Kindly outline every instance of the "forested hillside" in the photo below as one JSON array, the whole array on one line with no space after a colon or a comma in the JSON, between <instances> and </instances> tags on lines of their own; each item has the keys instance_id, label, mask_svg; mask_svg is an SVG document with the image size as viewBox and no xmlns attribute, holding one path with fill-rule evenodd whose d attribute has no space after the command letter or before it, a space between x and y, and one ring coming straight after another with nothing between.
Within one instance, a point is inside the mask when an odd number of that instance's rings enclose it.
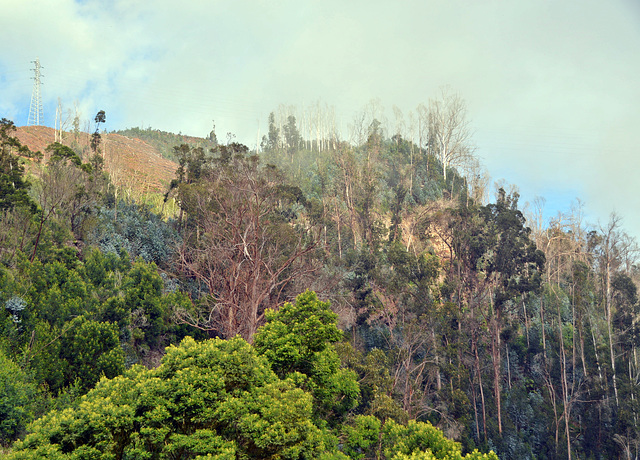
<instances>
[{"instance_id":1,"label":"forested hillside","mask_svg":"<svg viewBox=\"0 0 640 460\"><path fill-rule=\"evenodd\" d=\"M473 153L462 100L446 95L423 108L417 133L390 130L374 117L363 116L348 142L327 124L300 127L294 113L270 114L268 131L257 152L235 142L219 143L213 131L208 140L186 143L152 130L127 130L133 150L155 138L178 164L176 175L157 187L129 188L108 161L109 146L97 127L86 145L51 143L38 155L21 144L8 120L0 125L0 319L0 438L9 458L380 458L394 459L494 458L515 459L636 457L638 448L638 279L636 242L624 232L616 215L600 228L586 225L579 207L547 223L534 211L524 216L515 187L492 187Z\"/></svg>"},{"instance_id":2,"label":"forested hillside","mask_svg":"<svg viewBox=\"0 0 640 460\"><path fill-rule=\"evenodd\" d=\"M134 139L139 139L152 146L165 158L170 160L177 161L177 157L175 152L174 147L179 145L186 144L195 147L201 147L206 150L217 147L218 141L214 128L206 139L166 132L149 128L143 129L135 127L123 130L119 130L112 133Z\"/></svg>"}]
</instances>

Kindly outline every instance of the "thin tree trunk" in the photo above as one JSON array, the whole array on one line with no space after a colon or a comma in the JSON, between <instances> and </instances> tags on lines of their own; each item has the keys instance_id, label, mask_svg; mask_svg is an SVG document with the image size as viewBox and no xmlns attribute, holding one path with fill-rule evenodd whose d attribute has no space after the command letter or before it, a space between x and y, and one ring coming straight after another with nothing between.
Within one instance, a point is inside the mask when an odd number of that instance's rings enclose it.
<instances>
[{"instance_id":1,"label":"thin tree trunk","mask_svg":"<svg viewBox=\"0 0 640 460\"><path fill-rule=\"evenodd\" d=\"M606 274L606 299L605 297L606 307L607 325L609 340L609 347L611 364L612 374L612 378L616 408L619 404L616 379L615 356L613 343L612 322L612 313L611 290L611 276L609 263L607 263Z\"/></svg>"},{"instance_id":2,"label":"thin tree trunk","mask_svg":"<svg viewBox=\"0 0 640 460\"><path fill-rule=\"evenodd\" d=\"M342 248L341 227L341 217L339 211L338 205L338 201L336 198L335 202L336 220L337 220L338 244L339 258L342 259Z\"/></svg>"},{"instance_id":3,"label":"thin tree trunk","mask_svg":"<svg viewBox=\"0 0 640 460\"><path fill-rule=\"evenodd\" d=\"M500 362L501 360L501 350L499 332L498 321L494 317L492 327L493 331L492 344L492 350L494 394L496 402L497 417L499 434L502 435L501 403L501 390L500 386L501 368Z\"/></svg>"},{"instance_id":4,"label":"thin tree trunk","mask_svg":"<svg viewBox=\"0 0 640 460\"><path fill-rule=\"evenodd\" d=\"M478 381L480 390L482 409L483 427L484 440L487 440L486 415L486 407L484 393L483 389L482 376L480 365L480 361L478 351L477 343L477 339L475 337L472 344L475 355L475 361L476 373L478 377Z\"/></svg>"},{"instance_id":5,"label":"thin tree trunk","mask_svg":"<svg viewBox=\"0 0 640 460\"><path fill-rule=\"evenodd\" d=\"M44 223L46 219L43 214L40 220L40 222L37 235L32 254L30 258L30 262L34 261L39 244L39 242L41 235Z\"/></svg>"},{"instance_id":6,"label":"thin tree trunk","mask_svg":"<svg viewBox=\"0 0 640 460\"><path fill-rule=\"evenodd\" d=\"M474 419L476 430L476 438L479 442L480 438L479 423L478 417L477 398L475 387L475 386L471 377L471 374L469 374L469 381L472 394L473 403L474 411Z\"/></svg>"},{"instance_id":7,"label":"thin tree trunk","mask_svg":"<svg viewBox=\"0 0 640 460\"><path fill-rule=\"evenodd\" d=\"M442 388L441 375L439 365L439 356L437 348L437 342L435 332L436 331L432 329L432 338L435 356L436 379L436 387L439 392Z\"/></svg>"},{"instance_id":8,"label":"thin tree trunk","mask_svg":"<svg viewBox=\"0 0 640 460\"><path fill-rule=\"evenodd\" d=\"M580 343L580 349L583 372L585 378L589 376L588 375L586 364L586 360L584 352L585 347L584 340L584 331L581 322L579 322L579 328L578 328Z\"/></svg>"},{"instance_id":9,"label":"thin tree trunk","mask_svg":"<svg viewBox=\"0 0 640 460\"><path fill-rule=\"evenodd\" d=\"M599 378L599 379L602 384L603 377L600 363L597 350L597 345L595 335L592 326L591 330L591 334L594 347L594 353L598 370Z\"/></svg>"},{"instance_id":10,"label":"thin tree trunk","mask_svg":"<svg viewBox=\"0 0 640 460\"><path fill-rule=\"evenodd\" d=\"M525 323L525 327L527 342L527 347L531 346L530 345L529 330L529 326L527 310L526 305L526 300L523 295L522 303L523 301L523 307Z\"/></svg>"},{"instance_id":11,"label":"thin tree trunk","mask_svg":"<svg viewBox=\"0 0 640 460\"><path fill-rule=\"evenodd\" d=\"M563 403L563 415L565 427L565 432L567 443L567 449L568 459L571 460L571 447L569 425L569 418L570 414L569 407L568 390L566 364L566 357L563 334L562 333L562 321L559 300L557 307L558 313L558 326L559 338L561 366L561 376Z\"/></svg>"},{"instance_id":12,"label":"thin tree trunk","mask_svg":"<svg viewBox=\"0 0 640 460\"><path fill-rule=\"evenodd\" d=\"M543 352L545 360L546 362L546 340L545 331L544 310L544 294L543 294L540 299L540 310L541 330L542 336Z\"/></svg>"},{"instance_id":13,"label":"thin tree trunk","mask_svg":"<svg viewBox=\"0 0 640 460\"><path fill-rule=\"evenodd\" d=\"M505 348L507 363L508 381L508 385L510 390L512 389L511 378L510 365L510 361L509 352L508 343L505 342Z\"/></svg>"}]
</instances>

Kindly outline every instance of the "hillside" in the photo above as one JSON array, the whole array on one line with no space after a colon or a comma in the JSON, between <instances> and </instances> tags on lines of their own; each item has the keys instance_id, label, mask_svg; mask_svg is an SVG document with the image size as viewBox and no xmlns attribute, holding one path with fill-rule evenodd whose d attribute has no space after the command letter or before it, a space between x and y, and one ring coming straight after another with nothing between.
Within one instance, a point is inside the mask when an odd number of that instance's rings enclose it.
<instances>
[{"instance_id":1,"label":"hillside","mask_svg":"<svg viewBox=\"0 0 640 460\"><path fill-rule=\"evenodd\" d=\"M494 202L487 202L489 178L473 177L478 159L468 156L452 167L451 146L440 147L435 141L451 128L442 123L420 146L398 134L389 139L375 121L358 143L304 140L291 118L287 129L281 132L273 118L258 161L246 147L232 143L220 147L209 159L203 154L211 140L201 138L203 153L184 137L153 130L105 135L100 149L120 197L140 197L133 192L162 188L177 166L163 158L157 145L190 144L184 156L184 180L164 210L174 220L157 216L158 195L113 204L91 188L90 175L73 168L34 168L48 188L31 193L40 209L25 205L22 171L9 155L0 194L11 209L0 216L0 326L6 331L0 344L0 382L6 354L5 375L19 375L25 391L9 402L14 412L0 419L14 420L20 431L0 423L0 448L22 438L32 421L44 413L50 394L38 395L40 386L60 395L78 383L87 395L102 376L126 375L96 387L102 393L108 385L142 388L148 381L128 382L127 367L133 362L160 369L167 344L176 350L183 337L229 339L240 337L278 358L276 374L287 379L285 391L297 382L288 378L294 353L318 376L343 369L344 373L315 384L314 388L346 390L335 398L315 392L309 398L322 398L313 416L324 427L345 427L348 432L334 432L347 458L401 458L379 453L381 421L428 422L461 443L464 452L495 450L503 458L531 459L554 458L634 458L628 453L640 445L639 416L640 272L637 242L624 231L615 213L605 227L586 225L580 208L547 222L535 215L529 221L519 207L517 190L497 189ZM267 344L284 344L275 333L299 313L291 311L262 339L258 331L308 289L331 302L331 312L322 313L344 332L329 335L338 356L299 342L275 351L266 349ZM49 128L20 128L19 137L34 150L41 150L54 139ZM89 135L66 134L64 141L88 160ZM358 452L344 448L349 439L359 439L366 428L368 443ZM137 410L121 415L123 426L138 426ZM294 327L325 335L326 327ZM309 365L308 356L322 356L322 366ZM256 399L256 407L271 407L273 401ZM85 186L89 193L77 195L75 186Z\"/></svg>"},{"instance_id":2,"label":"hillside","mask_svg":"<svg viewBox=\"0 0 640 460\"><path fill-rule=\"evenodd\" d=\"M174 162L164 158L159 150L151 144L137 138L128 137L114 133L102 134L102 143L101 147L105 161L105 168L109 173L114 184L139 193L151 191L161 192L165 191L168 184L173 178L178 165ZM33 151L45 152L46 147L55 141L55 132L52 128L41 126L17 127L16 137ZM80 133L76 136L72 133L63 133L63 143L86 155L89 151L90 134Z\"/></svg>"},{"instance_id":3,"label":"hillside","mask_svg":"<svg viewBox=\"0 0 640 460\"><path fill-rule=\"evenodd\" d=\"M202 147L206 152L217 145L215 134L211 133L208 138L202 138L172 133L160 130L148 128L144 129L136 127L123 130L114 131L114 133L130 138L140 139L154 148L165 158L176 161L174 147L183 144L188 144L193 147Z\"/></svg>"}]
</instances>

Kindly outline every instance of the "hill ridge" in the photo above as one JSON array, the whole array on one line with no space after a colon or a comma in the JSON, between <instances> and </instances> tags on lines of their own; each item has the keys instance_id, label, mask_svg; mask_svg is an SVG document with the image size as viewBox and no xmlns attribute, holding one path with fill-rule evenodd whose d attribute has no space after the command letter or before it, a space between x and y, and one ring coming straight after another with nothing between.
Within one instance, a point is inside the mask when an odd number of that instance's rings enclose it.
<instances>
[{"instance_id":1,"label":"hill ridge","mask_svg":"<svg viewBox=\"0 0 640 460\"><path fill-rule=\"evenodd\" d=\"M177 163L163 157L161 152L151 144L139 138L126 136L116 133L104 133L102 137L101 150L103 154L105 171L108 172L114 185L140 193L152 192L165 192L178 167ZM15 135L21 143L33 151L39 151L46 156L45 150L47 146L55 141L55 129L44 126L23 126L17 128ZM90 151L90 134L84 133L62 132L62 143L74 149L86 159Z\"/></svg>"}]
</instances>

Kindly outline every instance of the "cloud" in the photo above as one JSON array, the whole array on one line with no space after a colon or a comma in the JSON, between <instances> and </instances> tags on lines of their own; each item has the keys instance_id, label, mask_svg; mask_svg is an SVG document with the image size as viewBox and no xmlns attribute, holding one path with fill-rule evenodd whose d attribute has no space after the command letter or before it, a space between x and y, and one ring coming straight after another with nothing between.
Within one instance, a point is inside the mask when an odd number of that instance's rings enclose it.
<instances>
[{"instance_id":1,"label":"cloud","mask_svg":"<svg viewBox=\"0 0 640 460\"><path fill-rule=\"evenodd\" d=\"M0 39L21 45L4 47L0 62L0 112L25 125L33 81L30 61L39 57L44 68L45 119L53 125L53 108L58 96L68 108L77 100L87 121L100 109L107 111L107 129L142 125L177 132L205 136L214 118L221 138L228 130L253 147L259 129L265 133L267 115L280 104L310 107L320 102L333 106L345 138L352 119L374 97L385 107L389 130L394 128L393 104L401 108L406 120L419 103L425 103L447 84L466 99L479 153L492 175L519 184L525 201L538 195L568 198L578 192L597 216L605 216L615 208L640 235L640 218L635 219L639 189L633 173L637 170L640 85L636 84L640 70L640 8L634 0L548 2L532 0L513 2L424 1L410 0L405 2L314 0L299 2L293 0L154 2L115 0L111 2L24 0L5 10L0 22Z\"/></svg>"}]
</instances>

